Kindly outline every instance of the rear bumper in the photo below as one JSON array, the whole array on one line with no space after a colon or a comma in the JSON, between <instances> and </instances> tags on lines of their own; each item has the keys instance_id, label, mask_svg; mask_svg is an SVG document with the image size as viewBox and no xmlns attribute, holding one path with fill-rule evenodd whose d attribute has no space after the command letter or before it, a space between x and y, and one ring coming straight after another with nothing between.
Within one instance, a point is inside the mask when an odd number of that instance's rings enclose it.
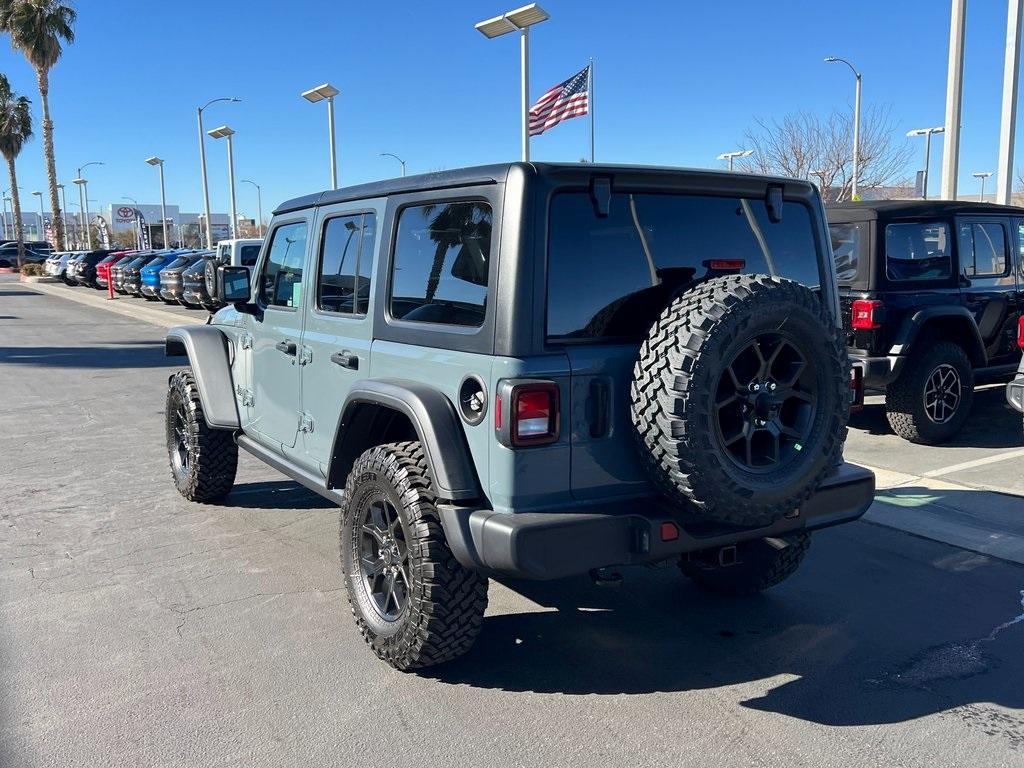
<instances>
[{"instance_id":1,"label":"rear bumper","mask_svg":"<svg viewBox=\"0 0 1024 768\"><path fill-rule=\"evenodd\" d=\"M859 519L873 502L875 483L874 473L855 465L843 464L795 514L764 528L747 528L707 522L681 524L672 509L651 498L559 512L501 513L493 510L440 504L442 524L454 556L464 567L522 578L543 580L582 574L596 568L654 562L690 552L727 546L746 540L813 531ZM662 523L674 524L679 538L662 541Z\"/></svg>"},{"instance_id":2,"label":"rear bumper","mask_svg":"<svg viewBox=\"0 0 1024 768\"><path fill-rule=\"evenodd\" d=\"M1024 373L1020 373L1017 377L1007 385L1006 393L1007 399L1010 405L1019 411L1024 412Z\"/></svg>"},{"instance_id":3,"label":"rear bumper","mask_svg":"<svg viewBox=\"0 0 1024 768\"><path fill-rule=\"evenodd\" d=\"M904 362L904 358L900 356L869 357L850 354L851 365L860 370L864 388L877 390L886 388L898 376Z\"/></svg>"}]
</instances>

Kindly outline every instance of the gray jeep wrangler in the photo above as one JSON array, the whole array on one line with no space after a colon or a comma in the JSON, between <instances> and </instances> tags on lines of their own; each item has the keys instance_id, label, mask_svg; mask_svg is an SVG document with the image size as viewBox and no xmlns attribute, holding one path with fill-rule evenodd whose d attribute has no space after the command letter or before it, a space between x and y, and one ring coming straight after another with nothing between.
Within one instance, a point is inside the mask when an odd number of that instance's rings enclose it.
<instances>
[{"instance_id":1,"label":"gray jeep wrangler","mask_svg":"<svg viewBox=\"0 0 1024 768\"><path fill-rule=\"evenodd\" d=\"M454 659L468 650L482 626L489 575L543 580L588 573L605 582L619 577L609 567L675 561L702 588L725 594L748 594L775 585L796 571L808 548L810 531L860 518L873 499L874 475L841 460L851 393L828 232L817 190L804 181L665 168L515 163L422 175L315 194L284 203L276 210L255 268L220 267L216 289L225 306L208 325L172 328L166 338L166 354L188 357L190 366L169 379L166 437L174 483L186 499L219 501L233 488L239 447L341 507L340 553L349 602L359 629L378 656L401 670Z\"/></svg>"}]
</instances>

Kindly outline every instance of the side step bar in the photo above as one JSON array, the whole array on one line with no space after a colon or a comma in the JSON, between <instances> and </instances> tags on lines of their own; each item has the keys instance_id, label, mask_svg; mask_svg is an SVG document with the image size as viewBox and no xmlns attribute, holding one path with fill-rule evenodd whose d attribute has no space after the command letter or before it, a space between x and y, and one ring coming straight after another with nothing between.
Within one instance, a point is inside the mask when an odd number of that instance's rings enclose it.
<instances>
[{"instance_id":1,"label":"side step bar","mask_svg":"<svg viewBox=\"0 0 1024 768\"><path fill-rule=\"evenodd\" d=\"M336 505L341 506L345 503L344 495L341 491L327 488L325 481L313 474L283 461L279 456L255 441L243 434L236 434L235 441L238 446L268 465Z\"/></svg>"}]
</instances>

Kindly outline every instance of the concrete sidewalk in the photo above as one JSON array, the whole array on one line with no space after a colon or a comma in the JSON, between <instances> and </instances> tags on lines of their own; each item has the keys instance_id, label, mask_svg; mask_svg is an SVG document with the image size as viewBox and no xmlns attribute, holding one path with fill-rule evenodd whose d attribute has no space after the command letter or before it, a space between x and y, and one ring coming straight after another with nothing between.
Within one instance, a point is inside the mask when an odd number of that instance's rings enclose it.
<instances>
[{"instance_id":1,"label":"concrete sidewalk","mask_svg":"<svg viewBox=\"0 0 1024 768\"><path fill-rule=\"evenodd\" d=\"M980 489L932 477L907 474L876 467L869 467L876 475L877 485L876 500L865 516L866 521L901 530L919 536L1024 565L1024 497L1016 495Z\"/></svg>"},{"instance_id":2,"label":"concrete sidewalk","mask_svg":"<svg viewBox=\"0 0 1024 768\"><path fill-rule=\"evenodd\" d=\"M77 302L89 306L147 322L159 326L167 328L178 325L203 324L207 321L208 313L204 310L190 310L184 307L151 302L133 297L128 297L115 294L116 299L109 299L107 293L90 288L69 286L63 283L34 283L23 283L25 288Z\"/></svg>"}]
</instances>

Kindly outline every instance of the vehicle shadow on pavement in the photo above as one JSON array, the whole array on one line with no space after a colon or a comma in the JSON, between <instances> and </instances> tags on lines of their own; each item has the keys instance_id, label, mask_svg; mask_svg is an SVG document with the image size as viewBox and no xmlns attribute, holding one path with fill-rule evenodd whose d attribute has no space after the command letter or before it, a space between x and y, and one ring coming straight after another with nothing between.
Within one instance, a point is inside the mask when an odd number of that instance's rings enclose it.
<instances>
[{"instance_id":1,"label":"vehicle shadow on pavement","mask_svg":"<svg viewBox=\"0 0 1024 768\"><path fill-rule=\"evenodd\" d=\"M116 369L178 367L182 365L181 359L169 358L165 356L162 342L125 342L118 346L46 347L0 347L0 364L60 368L99 369Z\"/></svg>"},{"instance_id":2,"label":"vehicle shadow on pavement","mask_svg":"<svg viewBox=\"0 0 1024 768\"><path fill-rule=\"evenodd\" d=\"M934 448L940 449L961 447L990 448L994 449L1020 447L1024 442L1020 427L1020 414L1011 408L1006 401L1004 386L976 390L971 413L960 433L952 440ZM895 436L887 421L884 404L867 404L862 411L852 414L849 421L850 429L864 431L872 435L888 435Z\"/></svg>"},{"instance_id":3,"label":"vehicle shadow on pavement","mask_svg":"<svg viewBox=\"0 0 1024 768\"><path fill-rule=\"evenodd\" d=\"M1024 709L1024 659L1020 653L1024 635L1020 589L1024 588L1024 569L961 550L868 524L854 524L855 530L818 535L802 571L767 595L737 601L708 597L683 579L676 569L626 569L623 588L595 587L585 578L543 583L502 582L545 609L487 617L474 649L463 659L420 673L443 682L514 691L608 695L738 688L721 692L743 706L829 725L859 725L897 722L966 705L990 703ZM1024 716L1000 727L1018 734L1024 747Z\"/></svg>"},{"instance_id":4,"label":"vehicle shadow on pavement","mask_svg":"<svg viewBox=\"0 0 1024 768\"><path fill-rule=\"evenodd\" d=\"M299 484L288 480L241 483L235 485L230 493L220 502L225 506L235 508L275 510L326 509L337 506L329 501Z\"/></svg>"}]
</instances>

